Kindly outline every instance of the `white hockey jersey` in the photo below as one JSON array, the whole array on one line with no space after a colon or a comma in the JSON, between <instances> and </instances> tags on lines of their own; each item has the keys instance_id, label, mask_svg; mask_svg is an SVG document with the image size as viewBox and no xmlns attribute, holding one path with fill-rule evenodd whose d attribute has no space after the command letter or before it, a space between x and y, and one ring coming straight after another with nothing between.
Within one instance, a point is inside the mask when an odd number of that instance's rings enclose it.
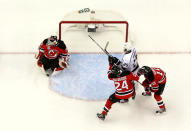
<instances>
[{"instance_id":1,"label":"white hockey jersey","mask_svg":"<svg viewBox=\"0 0 191 131\"><path fill-rule=\"evenodd\" d=\"M122 57L122 63L121 64L122 68L126 69L136 74L137 74L138 68L139 70L139 65L137 59L137 54L135 48L132 48L130 53L126 54L124 53Z\"/></svg>"}]
</instances>

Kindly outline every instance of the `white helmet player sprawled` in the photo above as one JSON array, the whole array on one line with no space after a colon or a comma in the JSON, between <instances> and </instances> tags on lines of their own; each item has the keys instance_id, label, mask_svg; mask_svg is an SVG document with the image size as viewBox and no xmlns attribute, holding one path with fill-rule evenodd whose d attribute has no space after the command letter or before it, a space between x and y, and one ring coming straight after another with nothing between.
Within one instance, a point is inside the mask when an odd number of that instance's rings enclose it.
<instances>
[{"instance_id":1,"label":"white helmet player sprawled","mask_svg":"<svg viewBox=\"0 0 191 131\"><path fill-rule=\"evenodd\" d=\"M131 42L127 42L125 43L123 48L124 52L128 52L131 51L132 47L132 46Z\"/></svg>"}]
</instances>

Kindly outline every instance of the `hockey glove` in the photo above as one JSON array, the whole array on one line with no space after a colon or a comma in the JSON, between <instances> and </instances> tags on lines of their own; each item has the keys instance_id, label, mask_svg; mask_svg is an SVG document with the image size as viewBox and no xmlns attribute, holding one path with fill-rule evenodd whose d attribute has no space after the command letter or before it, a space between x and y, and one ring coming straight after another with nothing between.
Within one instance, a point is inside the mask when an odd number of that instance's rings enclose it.
<instances>
[{"instance_id":1,"label":"hockey glove","mask_svg":"<svg viewBox=\"0 0 191 131\"><path fill-rule=\"evenodd\" d=\"M118 58L114 57L113 58L113 63L116 63L114 64L119 65L121 62Z\"/></svg>"},{"instance_id":2,"label":"hockey glove","mask_svg":"<svg viewBox=\"0 0 191 131\"><path fill-rule=\"evenodd\" d=\"M113 57L112 56L108 56L109 65L110 64L114 65L112 64L113 62L112 61Z\"/></svg>"},{"instance_id":3,"label":"hockey glove","mask_svg":"<svg viewBox=\"0 0 191 131\"><path fill-rule=\"evenodd\" d=\"M114 64L119 65L121 62L118 58L111 56L108 57L109 64L113 65Z\"/></svg>"},{"instance_id":4,"label":"hockey glove","mask_svg":"<svg viewBox=\"0 0 191 131\"><path fill-rule=\"evenodd\" d=\"M138 77L139 76L143 75L142 69L139 69L137 73Z\"/></svg>"},{"instance_id":5,"label":"hockey glove","mask_svg":"<svg viewBox=\"0 0 191 131\"><path fill-rule=\"evenodd\" d=\"M150 87L145 87L145 91L149 91L150 93Z\"/></svg>"}]
</instances>

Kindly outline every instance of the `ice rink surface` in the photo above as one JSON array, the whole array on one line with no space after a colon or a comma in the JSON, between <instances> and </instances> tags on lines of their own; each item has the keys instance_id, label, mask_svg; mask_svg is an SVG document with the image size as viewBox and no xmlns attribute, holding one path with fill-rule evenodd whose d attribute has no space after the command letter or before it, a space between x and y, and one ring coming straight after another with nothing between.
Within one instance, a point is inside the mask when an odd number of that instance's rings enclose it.
<instances>
[{"instance_id":1,"label":"ice rink surface","mask_svg":"<svg viewBox=\"0 0 191 131\"><path fill-rule=\"evenodd\" d=\"M126 129L136 131L142 130L149 131L158 130L156 131L169 130L183 130L188 131L191 129L190 122L190 104L191 99L190 94L190 81L187 70L183 70L184 68L189 69L191 64L184 64L190 57L189 53L188 55L154 55L154 59L152 55L140 55L141 63L145 60L144 63L148 65L154 65L159 66L166 71L168 80L164 93L163 98L167 108L167 113L160 115L156 115L154 112L158 107L153 97L145 97L141 96L142 89L140 86L137 90L137 96L134 102L132 100L127 104L114 104L106 120L103 122L96 118L96 113L101 111L106 101L87 101L74 99L60 95L49 88L49 79L40 72L36 65L33 55L1 55L1 87L0 98L1 108L0 117L1 124L0 129L5 131L18 130L23 131L27 130L31 131L36 130L79 130L77 131L90 130L94 131L101 130L107 131L124 130ZM15 63L9 59L14 59ZM177 63L177 58L180 61ZM21 62L25 61L25 63Z\"/></svg>"},{"instance_id":2,"label":"ice rink surface","mask_svg":"<svg viewBox=\"0 0 191 131\"><path fill-rule=\"evenodd\" d=\"M189 14L191 11L190 7L191 2L187 0L171 0L156 2L145 0L141 2L137 0L133 1L123 0L120 3L113 0L100 1L100 0L95 1L85 0L81 1L77 4L71 4L77 1L65 1L57 0L52 3L52 1L27 1L21 0L15 1L11 1L0 0L0 13L2 17L0 28L1 41L0 44L0 121L0 130L3 131L87 131L115 131L119 130L142 131L191 131L190 119L191 115L190 77L191 57L191 48L190 25L191 19ZM162 96L167 108L167 112L157 116L154 111L158 108L153 96L144 98L141 94L143 89L140 85L137 90L137 95L135 101L130 100L128 104L114 104L105 121L101 121L96 118L96 113L101 112L105 102L104 100L96 101L76 99L59 94L50 87L50 79L43 74L36 65L36 61L34 55L41 41L57 30L59 22L63 15L69 11L79 9L86 7L117 10L130 20L132 33L135 37L135 48L137 48L139 61L140 65L147 65L162 68L167 74L167 83L164 92ZM106 3L109 6L105 7Z\"/></svg>"}]
</instances>

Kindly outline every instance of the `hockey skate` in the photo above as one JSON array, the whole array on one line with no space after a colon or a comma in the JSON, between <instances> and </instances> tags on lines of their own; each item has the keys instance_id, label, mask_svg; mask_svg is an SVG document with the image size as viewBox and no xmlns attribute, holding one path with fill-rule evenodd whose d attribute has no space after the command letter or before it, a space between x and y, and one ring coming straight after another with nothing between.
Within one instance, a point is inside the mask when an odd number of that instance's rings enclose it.
<instances>
[{"instance_id":1,"label":"hockey skate","mask_svg":"<svg viewBox=\"0 0 191 131\"><path fill-rule=\"evenodd\" d=\"M151 92L143 92L142 95L145 96L151 96Z\"/></svg>"},{"instance_id":2,"label":"hockey skate","mask_svg":"<svg viewBox=\"0 0 191 131\"><path fill-rule=\"evenodd\" d=\"M156 113L161 113L166 112L166 108L162 108L158 110L157 109Z\"/></svg>"},{"instance_id":3,"label":"hockey skate","mask_svg":"<svg viewBox=\"0 0 191 131\"><path fill-rule=\"evenodd\" d=\"M128 103L130 101L127 99L122 99L118 102L121 103Z\"/></svg>"},{"instance_id":4,"label":"hockey skate","mask_svg":"<svg viewBox=\"0 0 191 131\"><path fill-rule=\"evenodd\" d=\"M53 71L50 69L49 69L45 71L46 75L47 77L48 75L48 77L52 75Z\"/></svg>"},{"instance_id":5,"label":"hockey skate","mask_svg":"<svg viewBox=\"0 0 191 131\"><path fill-rule=\"evenodd\" d=\"M105 115L104 115L101 113L97 113L97 117L102 120L105 120Z\"/></svg>"}]
</instances>

